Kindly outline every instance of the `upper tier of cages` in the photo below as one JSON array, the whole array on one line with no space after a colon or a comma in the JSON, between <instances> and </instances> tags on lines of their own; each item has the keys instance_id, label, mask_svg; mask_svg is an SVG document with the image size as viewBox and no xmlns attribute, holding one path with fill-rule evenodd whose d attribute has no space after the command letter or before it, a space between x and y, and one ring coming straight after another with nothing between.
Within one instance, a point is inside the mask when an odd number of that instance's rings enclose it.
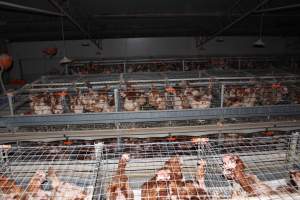
<instances>
[{"instance_id":1,"label":"upper tier of cages","mask_svg":"<svg viewBox=\"0 0 300 200\"><path fill-rule=\"evenodd\" d=\"M67 66L67 74L103 74L122 73L145 72L156 72L179 71L193 71L206 70L211 68L226 69L230 68L233 69L244 69L252 70L264 68L280 67L285 66L290 66L297 62L297 57L293 56L208 56L210 57L200 56L202 57L182 58L159 58L137 59L102 60L89 60L77 59Z\"/></svg>"},{"instance_id":2,"label":"upper tier of cages","mask_svg":"<svg viewBox=\"0 0 300 200\"><path fill-rule=\"evenodd\" d=\"M1 110L2 120L0 126L17 126L16 123L30 125L46 124L48 121L52 125L63 123L70 124L134 122L184 120L212 119L242 117L258 117L276 115L298 115L300 110L299 103L300 99L299 80L299 75L295 74L292 70L286 71L284 67L277 68L270 60L264 58L270 65L264 67L233 69L236 67L225 67L187 71L148 72L72 75L56 76L43 76L39 79L14 92L8 93L7 100L3 105ZM194 60L190 62L198 62Z\"/></svg>"}]
</instances>

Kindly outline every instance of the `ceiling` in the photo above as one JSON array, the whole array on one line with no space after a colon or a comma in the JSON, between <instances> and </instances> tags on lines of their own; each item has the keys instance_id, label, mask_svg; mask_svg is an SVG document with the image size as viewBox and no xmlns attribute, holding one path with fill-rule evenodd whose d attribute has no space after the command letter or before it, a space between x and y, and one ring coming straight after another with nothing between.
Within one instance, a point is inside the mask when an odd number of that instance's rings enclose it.
<instances>
[{"instance_id":1,"label":"ceiling","mask_svg":"<svg viewBox=\"0 0 300 200\"><path fill-rule=\"evenodd\" d=\"M196 37L201 36L210 36L217 31L231 22L237 19L264 0L173 0L100 0L55 0L81 27L87 33L84 34L66 17L61 17L35 13L0 5L0 39L6 39L10 41L28 41L51 40L58 40L62 39L61 28L61 19L63 18L64 24L65 39L86 39L88 35L92 38L114 38L137 37L157 37L190 36ZM300 36L300 26L298 25L300 20L300 6L296 8L280 10L272 12L264 12L263 21L263 35L278 36ZM262 13L256 12L250 15L240 22L234 25L229 29L222 33L222 35L258 35ZM1 1L25 6L37 8L55 12L61 12L48 0L28 0L24 1L14 0ZM299 4L299 0L271 0L260 9L266 9L290 5Z\"/></svg>"}]
</instances>

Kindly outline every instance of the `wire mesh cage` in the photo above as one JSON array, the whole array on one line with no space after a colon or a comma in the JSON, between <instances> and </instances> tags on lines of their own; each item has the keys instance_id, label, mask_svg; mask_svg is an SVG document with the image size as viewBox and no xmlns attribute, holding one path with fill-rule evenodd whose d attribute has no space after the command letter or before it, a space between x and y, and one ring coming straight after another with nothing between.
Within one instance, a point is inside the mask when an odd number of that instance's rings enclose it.
<instances>
[{"instance_id":1,"label":"wire mesh cage","mask_svg":"<svg viewBox=\"0 0 300 200\"><path fill-rule=\"evenodd\" d=\"M73 200L77 199L84 200L89 200L94 198L95 192L95 187L99 160L98 157L101 152L101 144L97 145L73 146L48 146L26 147L13 147L2 145L0 158L1 163L0 172L0 199L5 200L24 200L22 199L33 200Z\"/></svg>"},{"instance_id":2,"label":"wire mesh cage","mask_svg":"<svg viewBox=\"0 0 300 200\"><path fill-rule=\"evenodd\" d=\"M194 81L166 81L168 82L160 83L142 84L136 83L128 84L120 90L121 102L121 111L157 110L171 110L194 109L201 109L220 106L220 87L212 82L206 83L201 83Z\"/></svg>"},{"instance_id":3,"label":"wire mesh cage","mask_svg":"<svg viewBox=\"0 0 300 200\"><path fill-rule=\"evenodd\" d=\"M285 136L281 136L269 138L247 138L231 140L217 139L219 140L193 139L192 141L178 142L142 143L136 144L124 144L119 146L113 145L106 145L103 151L103 155L100 166L100 176L101 188L98 199L141 199L145 200L156 199L300 199L299 183L300 163L300 148L298 137L293 136L289 137ZM237 167L243 166L242 170Z\"/></svg>"},{"instance_id":4,"label":"wire mesh cage","mask_svg":"<svg viewBox=\"0 0 300 200\"><path fill-rule=\"evenodd\" d=\"M122 73L145 72L156 72L179 71L193 71L206 70L213 67L220 69L226 69L230 68L237 69L246 69L255 70L263 68L271 70L272 68L284 65L287 65L286 58L282 57L278 58L273 56L211 56L209 57L180 58L162 58L140 59L112 60L77 60L70 64L69 68L68 73L73 74L103 74Z\"/></svg>"},{"instance_id":5,"label":"wire mesh cage","mask_svg":"<svg viewBox=\"0 0 300 200\"><path fill-rule=\"evenodd\" d=\"M265 83L262 81L257 81L256 83L244 84L243 85L239 84L226 85L224 92L224 107L247 107L265 105L293 104L297 104L298 102L299 90L296 83L280 82L269 83Z\"/></svg>"}]
</instances>

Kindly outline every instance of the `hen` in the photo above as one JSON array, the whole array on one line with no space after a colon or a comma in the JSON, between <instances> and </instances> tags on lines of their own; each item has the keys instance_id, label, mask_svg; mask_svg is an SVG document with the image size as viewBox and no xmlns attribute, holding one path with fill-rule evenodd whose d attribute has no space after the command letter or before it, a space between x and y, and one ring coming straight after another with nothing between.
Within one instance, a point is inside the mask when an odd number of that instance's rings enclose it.
<instances>
[{"instance_id":1,"label":"hen","mask_svg":"<svg viewBox=\"0 0 300 200\"><path fill-rule=\"evenodd\" d=\"M271 187L265 184L261 181L255 175L251 174L246 174L245 171L245 166L243 162L239 157L240 156L232 155L225 155L223 158L223 172L224 176L228 179L231 179L238 183L242 188L249 196L253 196L268 195L275 194L275 190L274 192Z\"/></svg>"},{"instance_id":2,"label":"hen","mask_svg":"<svg viewBox=\"0 0 300 200\"><path fill-rule=\"evenodd\" d=\"M16 185L16 182L12 180L9 180L7 177L3 176L0 177L0 187L2 191L4 194L3 199L6 200L50 200L49 193L41 189L41 184L46 181L46 177L45 173L41 171L37 171L34 175L30 180L26 190Z\"/></svg>"},{"instance_id":3,"label":"hen","mask_svg":"<svg viewBox=\"0 0 300 200\"><path fill-rule=\"evenodd\" d=\"M51 181L52 190L51 193L51 198L49 199L62 200L86 200L91 199L91 197L83 188L73 184L61 181L57 176L57 175L54 169L50 167L48 170L48 174L47 179Z\"/></svg>"},{"instance_id":4,"label":"hen","mask_svg":"<svg viewBox=\"0 0 300 200\"><path fill-rule=\"evenodd\" d=\"M5 176L0 176L0 188L3 194L2 198L5 200L21 200L21 199L23 192L23 188L17 186L16 182L12 180L9 180L9 178Z\"/></svg>"},{"instance_id":5,"label":"hen","mask_svg":"<svg viewBox=\"0 0 300 200\"><path fill-rule=\"evenodd\" d=\"M148 181L143 184L141 188L141 200L168 200L170 199L169 190L170 170L166 169L161 169L157 171L155 176Z\"/></svg>"},{"instance_id":6,"label":"hen","mask_svg":"<svg viewBox=\"0 0 300 200\"><path fill-rule=\"evenodd\" d=\"M291 184L298 190L300 190L300 171L291 171L290 174L291 180Z\"/></svg>"},{"instance_id":7,"label":"hen","mask_svg":"<svg viewBox=\"0 0 300 200\"><path fill-rule=\"evenodd\" d=\"M31 179L27 187L25 194L32 198L30 198L29 199L31 200L50 200L50 193L43 190L42 189L41 187L42 183L46 181L46 175L45 173L41 171L37 171Z\"/></svg>"},{"instance_id":8,"label":"hen","mask_svg":"<svg viewBox=\"0 0 300 200\"><path fill-rule=\"evenodd\" d=\"M287 184L288 185L278 187L277 190L284 193L289 192L287 193L292 193L296 192L300 190L300 171L296 171L294 170L289 172L290 178L290 179Z\"/></svg>"},{"instance_id":9,"label":"hen","mask_svg":"<svg viewBox=\"0 0 300 200\"><path fill-rule=\"evenodd\" d=\"M120 160L119 159L118 167L117 171L107 189L107 200L133 200L134 198L134 194L132 190L129 185L128 178L125 174L125 169L126 165L129 160L129 155L127 154L123 154Z\"/></svg>"},{"instance_id":10,"label":"hen","mask_svg":"<svg viewBox=\"0 0 300 200\"><path fill-rule=\"evenodd\" d=\"M198 167L196 175L196 183L192 180L188 180L184 181L183 179L170 180L170 191L171 199L174 200L187 200L191 199L196 200L204 200L208 199L208 195L206 191L205 182L204 184L205 174L205 167L206 163L203 159L198 162Z\"/></svg>"},{"instance_id":11,"label":"hen","mask_svg":"<svg viewBox=\"0 0 300 200\"><path fill-rule=\"evenodd\" d=\"M182 173L182 160L177 156L172 157L172 158L165 162L164 166L160 169L159 169L154 177L142 185L142 200L158 200L156 199L163 200L184 200L193 199L197 200L208 199L204 182L205 168L206 162L202 160L198 163L199 165L196 176L197 183L191 180L184 181Z\"/></svg>"}]
</instances>

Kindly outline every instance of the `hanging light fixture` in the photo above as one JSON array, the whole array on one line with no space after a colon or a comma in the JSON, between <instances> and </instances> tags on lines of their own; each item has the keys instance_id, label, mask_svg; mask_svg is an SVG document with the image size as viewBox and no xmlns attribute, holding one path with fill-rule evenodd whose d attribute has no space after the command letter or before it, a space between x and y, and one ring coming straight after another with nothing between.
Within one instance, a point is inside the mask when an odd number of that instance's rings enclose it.
<instances>
[{"instance_id":1,"label":"hanging light fixture","mask_svg":"<svg viewBox=\"0 0 300 200\"><path fill-rule=\"evenodd\" d=\"M259 35L259 39L253 43L253 47L259 48L263 48L265 47L265 43L264 43L262 38L263 26L263 15L265 14L261 14L260 21L260 26Z\"/></svg>"},{"instance_id":2,"label":"hanging light fixture","mask_svg":"<svg viewBox=\"0 0 300 200\"><path fill-rule=\"evenodd\" d=\"M62 65L68 64L72 62L72 60L67 57L66 54L66 46L65 42L64 29L63 17L61 17L61 26L62 34L63 46L64 50L63 48L64 52L63 50L64 55L63 58L58 62Z\"/></svg>"}]
</instances>

